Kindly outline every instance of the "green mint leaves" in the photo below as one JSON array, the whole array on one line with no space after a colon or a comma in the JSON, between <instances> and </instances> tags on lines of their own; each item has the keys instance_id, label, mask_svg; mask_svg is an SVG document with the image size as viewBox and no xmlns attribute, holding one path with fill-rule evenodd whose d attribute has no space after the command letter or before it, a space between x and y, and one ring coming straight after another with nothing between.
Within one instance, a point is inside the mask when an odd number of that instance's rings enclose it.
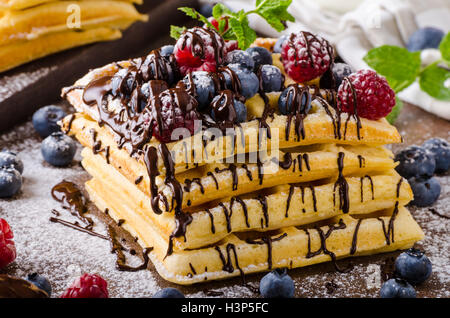
<instances>
[{"instance_id":1,"label":"green mint leaves","mask_svg":"<svg viewBox=\"0 0 450 318\"><path fill-rule=\"evenodd\" d=\"M227 40L237 40L239 48L243 50L247 49L254 42L257 37L256 33L249 25L248 15L253 14L257 14L266 20L275 30L280 31L285 30L285 21L295 21L294 17L286 11L293 0L256 0L255 9L247 12L243 10L236 12L230 10L222 4L216 4L213 8L213 17L218 23L219 33ZM178 9L187 15L208 25L208 27L213 28L213 26L208 19L199 13L193 8L183 7ZM183 28L171 26L171 37L178 39L180 35L184 32Z\"/></svg>"},{"instance_id":2,"label":"green mint leaves","mask_svg":"<svg viewBox=\"0 0 450 318\"><path fill-rule=\"evenodd\" d=\"M441 43L439 48L443 59L423 68L421 66L420 52L409 52L407 49L395 46L386 45L370 50L363 59L372 68L380 74L384 76L393 90L397 93L401 91L413 83L418 78L421 89L429 95L437 99L445 101L450 101L450 88L446 86L446 82L450 81L450 33L447 33ZM393 124L402 106L401 100L397 99L397 103L392 112L387 119Z\"/></svg>"}]
</instances>

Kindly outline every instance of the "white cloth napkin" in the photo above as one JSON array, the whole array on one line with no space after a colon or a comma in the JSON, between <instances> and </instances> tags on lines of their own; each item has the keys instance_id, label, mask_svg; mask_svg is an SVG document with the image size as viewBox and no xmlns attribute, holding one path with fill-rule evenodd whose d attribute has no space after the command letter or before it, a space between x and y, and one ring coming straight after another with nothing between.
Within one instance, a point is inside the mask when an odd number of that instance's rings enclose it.
<instances>
[{"instance_id":1,"label":"white cloth napkin","mask_svg":"<svg viewBox=\"0 0 450 318\"><path fill-rule=\"evenodd\" d=\"M340 1L332 0L294 0L289 10L296 19L295 23L288 22L288 28L282 33L289 33L301 30L307 30L322 35L334 44L339 55L355 69L369 68L362 58L371 48L387 44L401 46L405 45L410 35L419 27L431 26L439 28L446 32L450 31L450 0L345 0ZM450 120L450 103L434 99L420 89L418 83L414 83L399 94L400 99L414 104L445 119ZM260 17L252 15L250 19L251 26L260 33L266 36L276 37L281 36L274 30ZM221 0L227 6L234 10L249 10L254 7L254 0Z\"/></svg>"}]
</instances>

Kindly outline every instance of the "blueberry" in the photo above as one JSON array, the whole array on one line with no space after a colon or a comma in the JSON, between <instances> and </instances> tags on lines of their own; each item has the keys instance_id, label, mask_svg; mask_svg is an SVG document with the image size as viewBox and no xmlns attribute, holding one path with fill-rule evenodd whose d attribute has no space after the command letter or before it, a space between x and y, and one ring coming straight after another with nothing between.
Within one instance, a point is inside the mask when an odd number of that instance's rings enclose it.
<instances>
[{"instance_id":1,"label":"blueberry","mask_svg":"<svg viewBox=\"0 0 450 318\"><path fill-rule=\"evenodd\" d=\"M264 91L267 92L279 91L282 89L284 81L284 77L278 67L271 65L263 65L260 69L263 88Z\"/></svg>"},{"instance_id":2,"label":"blueberry","mask_svg":"<svg viewBox=\"0 0 450 318\"><path fill-rule=\"evenodd\" d=\"M66 116L66 112L60 107L51 105L40 108L32 115L32 122L35 129L43 139L54 132L60 131L60 127L58 126L57 122Z\"/></svg>"},{"instance_id":3,"label":"blueberry","mask_svg":"<svg viewBox=\"0 0 450 318\"><path fill-rule=\"evenodd\" d=\"M395 156L395 161L399 162L398 166L394 169L402 176L406 178L416 177L431 177L434 173L436 164L435 159L432 153L425 148L414 145L406 148L400 152Z\"/></svg>"},{"instance_id":4,"label":"blueberry","mask_svg":"<svg viewBox=\"0 0 450 318\"><path fill-rule=\"evenodd\" d=\"M420 177L413 177L408 180L414 195L414 199L410 204L420 207L424 207L432 205L438 198L441 191L441 187L438 180L434 177L429 179L425 179Z\"/></svg>"},{"instance_id":5,"label":"blueberry","mask_svg":"<svg viewBox=\"0 0 450 318\"><path fill-rule=\"evenodd\" d=\"M57 166L65 166L69 165L72 161L76 151L76 145L74 141L69 137L60 132L56 132L47 137L41 144L41 152L45 160L52 165Z\"/></svg>"},{"instance_id":6,"label":"blueberry","mask_svg":"<svg viewBox=\"0 0 450 318\"><path fill-rule=\"evenodd\" d=\"M408 51L418 51L429 48L438 48L445 34L442 30L432 27L425 27L417 30L411 35L408 41L407 46Z\"/></svg>"},{"instance_id":7,"label":"blueberry","mask_svg":"<svg viewBox=\"0 0 450 318\"><path fill-rule=\"evenodd\" d=\"M126 75L128 72L128 70L124 68L121 69L115 73L111 80L112 95L116 96L118 95L120 90L120 86L122 82L122 80ZM127 88L130 92L131 94L131 88Z\"/></svg>"},{"instance_id":8,"label":"blueberry","mask_svg":"<svg viewBox=\"0 0 450 318\"><path fill-rule=\"evenodd\" d=\"M279 108L280 112L284 115L290 114L293 110L292 109L292 102L294 97L292 93L288 93L293 89L289 87L287 87L282 93L279 98L278 103ZM307 94L303 94L301 98L301 100L300 113L304 114L308 114L311 108L311 103L309 99Z\"/></svg>"},{"instance_id":9,"label":"blueberry","mask_svg":"<svg viewBox=\"0 0 450 318\"><path fill-rule=\"evenodd\" d=\"M294 283L291 277L287 273L286 269L277 269L267 274L261 279L260 286L260 292L262 297L267 298L292 298L294 295L294 289L295 291Z\"/></svg>"},{"instance_id":10,"label":"blueberry","mask_svg":"<svg viewBox=\"0 0 450 318\"><path fill-rule=\"evenodd\" d=\"M258 77L254 73L243 67L239 64L231 64L227 66L235 73L239 80L241 84L241 94L247 99L252 97L258 92L259 88L259 81ZM231 80L229 75L227 72L223 72L226 82L227 88L232 90L233 88L231 84Z\"/></svg>"},{"instance_id":11,"label":"blueberry","mask_svg":"<svg viewBox=\"0 0 450 318\"><path fill-rule=\"evenodd\" d=\"M260 65L269 64L273 64L271 52L266 49L262 47L251 47L246 50L251 56L253 58L255 66L254 65L256 71Z\"/></svg>"},{"instance_id":12,"label":"blueberry","mask_svg":"<svg viewBox=\"0 0 450 318\"><path fill-rule=\"evenodd\" d=\"M7 150L2 150L0 153L0 166L7 167L12 167L17 170L18 170L22 175L24 167L22 162L17 156L15 153Z\"/></svg>"},{"instance_id":13,"label":"blueberry","mask_svg":"<svg viewBox=\"0 0 450 318\"><path fill-rule=\"evenodd\" d=\"M335 84L336 84L335 88L338 89L341 84L343 79L353 73L352 69L348 64L344 63L335 63L332 68L333 75L335 80Z\"/></svg>"},{"instance_id":14,"label":"blueberry","mask_svg":"<svg viewBox=\"0 0 450 318\"><path fill-rule=\"evenodd\" d=\"M435 158L436 164L435 172L440 173L444 173L449 170L450 166L450 144L445 140L441 138L433 138L424 142L422 146L423 147L428 150L433 154Z\"/></svg>"},{"instance_id":15,"label":"blueberry","mask_svg":"<svg viewBox=\"0 0 450 318\"><path fill-rule=\"evenodd\" d=\"M413 287L407 282L403 280L398 278L394 278L387 281L383 284L380 290L380 298L416 298L416 293Z\"/></svg>"},{"instance_id":16,"label":"blueberry","mask_svg":"<svg viewBox=\"0 0 450 318\"><path fill-rule=\"evenodd\" d=\"M281 53L282 49L282 44L288 39L288 35L281 35L283 36L279 37L275 45L274 46L273 53Z\"/></svg>"},{"instance_id":17,"label":"blueberry","mask_svg":"<svg viewBox=\"0 0 450 318\"><path fill-rule=\"evenodd\" d=\"M246 105L236 99L234 99L234 107L236 114L236 122L239 123L245 122L247 119L247 110ZM217 100L220 98L220 94L213 99L213 100L211 104L218 101ZM213 120L216 120L216 117L214 113L214 110L211 111L211 116Z\"/></svg>"},{"instance_id":18,"label":"blueberry","mask_svg":"<svg viewBox=\"0 0 450 318\"><path fill-rule=\"evenodd\" d=\"M33 284L40 289L41 289L47 293L50 298L52 292L52 288L50 283L47 278L46 278L43 276L36 273L32 273L27 276L27 280Z\"/></svg>"},{"instance_id":19,"label":"blueberry","mask_svg":"<svg viewBox=\"0 0 450 318\"><path fill-rule=\"evenodd\" d=\"M395 262L395 273L400 277L412 284L418 284L422 283L430 277L432 270L432 265L430 261L427 256L425 256L423 252L417 249L411 248L405 252L401 253L397 258Z\"/></svg>"},{"instance_id":20,"label":"blueberry","mask_svg":"<svg viewBox=\"0 0 450 318\"><path fill-rule=\"evenodd\" d=\"M160 51L160 55L165 57L169 57L172 53L173 55L174 47L173 45L166 45L162 47L161 47Z\"/></svg>"},{"instance_id":21,"label":"blueberry","mask_svg":"<svg viewBox=\"0 0 450 318\"><path fill-rule=\"evenodd\" d=\"M197 99L199 108L202 109L209 105L212 99L215 94L215 89L214 82L208 72L204 71L197 71L191 73L192 78L192 82L195 87L195 98ZM189 80L189 74L184 77L183 81L189 90L191 84Z\"/></svg>"},{"instance_id":22,"label":"blueberry","mask_svg":"<svg viewBox=\"0 0 450 318\"><path fill-rule=\"evenodd\" d=\"M228 53L225 58L226 64L239 64L243 67L253 70L255 64L253 59L249 53L245 51L239 50L235 50Z\"/></svg>"},{"instance_id":23,"label":"blueberry","mask_svg":"<svg viewBox=\"0 0 450 318\"><path fill-rule=\"evenodd\" d=\"M184 294L182 292L175 288L164 288L153 295L153 298L185 298Z\"/></svg>"},{"instance_id":24,"label":"blueberry","mask_svg":"<svg viewBox=\"0 0 450 318\"><path fill-rule=\"evenodd\" d=\"M214 7L214 3L205 3L201 5L199 9L199 13L203 15L204 17L208 18L212 16L213 8Z\"/></svg>"},{"instance_id":25,"label":"blueberry","mask_svg":"<svg viewBox=\"0 0 450 318\"><path fill-rule=\"evenodd\" d=\"M0 198L11 197L17 193L20 189L22 185L22 178L19 171L11 167L0 167Z\"/></svg>"}]
</instances>

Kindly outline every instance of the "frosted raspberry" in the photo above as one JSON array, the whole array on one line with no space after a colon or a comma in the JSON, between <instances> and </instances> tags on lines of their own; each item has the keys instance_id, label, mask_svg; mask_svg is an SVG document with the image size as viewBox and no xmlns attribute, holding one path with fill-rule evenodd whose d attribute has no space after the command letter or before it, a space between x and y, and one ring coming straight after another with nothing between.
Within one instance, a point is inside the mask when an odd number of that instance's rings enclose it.
<instances>
[{"instance_id":1,"label":"frosted raspberry","mask_svg":"<svg viewBox=\"0 0 450 318\"><path fill-rule=\"evenodd\" d=\"M63 294L60 298L108 298L109 294L107 288L107 282L100 276L96 274L84 274L76 280Z\"/></svg>"},{"instance_id":2,"label":"frosted raspberry","mask_svg":"<svg viewBox=\"0 0 450 318\"><path fill-rule=\"evenodd\" d=\"M322 75L330 66L333 60L333 49L329 42L321 37L312 34L308 32L300 32L291 34L287 41L283 41L281 53L284 67L287 73L291 78L300 83L312 80Z\"/></svg>"},{"instance_id":3,"label":"frosted raspberry","mask_svg":"<svg viewBox=\"0 0 450 318\"><path fill-rule=\"evenodd\" d=\"M16 256L16 250L15 245L13 241L14 236L9 225L6 220L0 218L0 269L4 268L15 260Z\"/></svg>"},{"instance_id":4,"label":"frosted raspberry","mask_svg":"<svg viewBox=\"0 0 450 318\"><path fill-rule=\"evenodd\" d=\"M338 90L338 106L341 111L354 114L355 112L360 116L368 119L375 120L385 117L390 113L396 102L395 99L395 93L390 87L385 78L381 77L375 72L371 70L361 70L343 79L343 80ZM356 104L354 101L354 94L356 97Z\"/></svg>"}]
</instances>

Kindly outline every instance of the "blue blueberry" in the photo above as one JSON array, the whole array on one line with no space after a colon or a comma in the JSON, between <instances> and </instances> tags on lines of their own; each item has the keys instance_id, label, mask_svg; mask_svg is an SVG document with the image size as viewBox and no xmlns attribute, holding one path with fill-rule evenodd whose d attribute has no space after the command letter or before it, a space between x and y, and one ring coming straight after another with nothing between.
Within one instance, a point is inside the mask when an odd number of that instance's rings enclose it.
<instances>
[{"instance_id":1,"label":"blue blueberry","mask_svg":"<svg viewBox=\"0 0 450 318\"><path fill-rule=\"evenodd\" d=\"M278 103L279 109L282 114L285 115L289 114L293 112L292 105L294 96L292 93L292 87L287 87L282 93L279 98ZM300 113L303 114L308 114L311 108L311 101L308 94L302 94L301 98Z\"/></svg>"},{"instance_id":2,"label":"blue blueberry","mask_svg":"<svg viewBox=\"0 0 450 318\"><path fill-rule=\"evenodd\" d=\"M21 189L22 183L22 178L20 172L12 167L0 167L0 198L12 197L14 195Z\"/></svg>"},{"instance_id":3,"label":"blue blueberry","mask_svg":"<svg viewBox=\"0 0 450 318\"><path fill-rule=\"evenodd\" d=\"M0 167L12 167L17 170L22 174L23 172L24 167L23 162L19 159L15 153L7 150L2 150L0 153Z\"/></svg>"},{"instance_id":4,"label":"blue blueberry","mask_svg":"<svg viewBox=\"0 0 450 318\"><path fill-rule=\"evenodd\" d=\"M260 69L263 88L264 91L267 92L281 91L282 88L284 83L284 77L278 67L271 65L262 65Z\"/></svg>"},{"instance_id":5,"label":"blue blueberry","mask_svg":"<svg viewBox=\"0 0 450 318\"><path fill-rule=\"evenodd\" d=\"M352 69L348 64L344 63L335 63L332 68L333 76L335 80L335 84L336 84L335 88L338 89L341 84L343 79L353 73Z\"/></svg>"},{"instance_id":6,"label":"blue blueberry","mask_svg":"<svg viewBox=\"0 0 450 318\"><path fill-rule=\"evenodd\" d=\"M234 107L236 114L236 122L239 123L245 122L247 119L247 109L244 103L243 103L236 99L234 99ZM214 110L211 111L211 116L213 120L216 120L216 117L214 113ZM217 101L220 97L220 94L213 99L212 103L217 102Z\"/></svg>"},{"instance_id":7,"label":"blue blueberry","mask_svg":"<svg viewBox=\"0 0 450 318\"><path fill-rule=\"evenodd\" d=\"M168 57L172 54L173 54L174 48L174 46L172 45L166 45L162 47L161 46L160 52L161 56Z\"/></svg>"},{"instance_id":8,"label":"blue blueberry","mask_svg":"<svg viewBox=\"0 0 450 318\"><path fill-rule=\"evenodd\" d=\"M267 274L261 279L260 286L260 292L262 297L267 298L290 298L294 297L294 293L295 289L293 280L287 273L286 269L277 269Z\"/></svg>"},{"instance_id":9,"label":"blue blueberry","mask_svg":"<svg viewBox=\"0 0 450 318\"><path fill-rule=\"evenodd\" d=\"M182 292L175 288L164 288L153 295L153 298L185 298L184 294Z\"/></svg>"},{"instance_id":10,"label":"blue blueberry","mask_svg":"<svg viewBox=\"0 0 450 318\"><path fill-rule=\"evenodd\" d=\"M72 161L76 151L76 145L74 141L69 137L60 132L56 132L47 137L41 144L41 152L45 160L50 164L54 166L65 166L69 165Z\"/></svg>"},{"instance_id":11,"label":"blue blueberry","mask_svg":"<svg viewBox=\"0 0 450 318\"><path fill-rule=\"evenodd\" d=\"M50 298L52 292L52 288L50 283L47 278L46 278L43 276L36 273L32 273L27 276L27 280L33 284L40 289L46 292Z\"/></svg>"},{"instance_id":12,"label":"blue blueberry","mask_svg":"<svg viewBox=\"0 0 450 318\"><path fill-rule=\"evenodd\" d=\"M253 58L255 66L254 65L255 71L260 65L271 64L273 63L271 52L266 49L262 47L251 47L246 50L251 56Z\"/></svg>"},{"instance_id":13,"label":"blue blueberry","mask_svg":"<svg viewBox=\"0 0 450 318\"><path fill-rule=\"evenodd\" d=\"M445 140L441 138L433 138L424 142L422 146L423 147L428 150L434 155L436 164L435 172L440 173L444 173L448 171L450 167L450 144Z\"/></svg>"},{"instance_id":14,"label":"blue blueberry","mask_svg":"<svg viewBox=\"0 0 450 318\"><path fill-rule=\"evenodd\" d=\"M195 96L194 96L197 100L199 109L202 109L208 106L212 99L215 94L215 89L214 82L208 72L204 71L197 71L191 73L192 81L195 86ZM191 84L189 80L189 74L184 77L183 81L189 90Z\"/></svg>"},{"instance_id":15,"label":"blue blueberry","mask_svg":"<svg viewBox=\"0 0 450 318\"><path fill-rule=\"evenodd\" d=\"M430 277L432 270L432 266L431 262L425 254L421 251L417 249L411 248L405 252L401 253L397 258L395 262L395 273L400 277L412 284L418 284L422 283Z\"/></svg>"},{"instance_id":16,"label":"blue blueberry","mask_svg":"<svg viewBox=\"0 0 450 318\"><path fill-rule=\"evenodd\" d=\"M243 67L253 70L255 64L253 59L249 53L245 51L239 50L235 50L228 53L225 58L226 64L239 64Z\"/></svg>"},{"instance_id":17,"label":"blue blueberry","mask_svg":"<svg viewBox=\"0 0 450 318\"><path fill-rule=\"evenodd\" d=\"M127 75L128 71L126 68L122 68L117 71L112 78L111 81L112 94L115 96L117 96L118 95L120 90L120 86L122 82L122 79ZM128 96L130 93L131 95L132 87L127 87L128 92Z\"/></svg>"},{"instance_id":18,"label":"blue blueberry","mask_svg":"<svg viewBox=\"0 0 450 318\"><path fill-rule=\"evenodd\" d=\"M424 178L433 176L435 169L436 164L435 159L432 153L425 148L414 145L406 148L400 152L396 154L395 161L399 162L398 166L394 169L402 176L406 178L416 177L424 177Z\"/></svg>"},{"instance_id":19,"label":"blue blueberry","mask_svg":"<svg viewBox=\"0 0 450 318\"><path fill-rule=\"evenodd\" d=\"M203 15L204 17L208 18L212 16L213 8L214 7L214 3L205 3L201 5L199 9L199 13Z\"/></svg>"},{"instance_id":20,"label":"blue blueberry","mask_svg":"<svg viewBox=\"0 0 450 318\"><path fill-rule=\"evenodd\" d=\"M429 48L438 48L445 34L442 30L432 27L425 27L419 29L412 34L409 39L407 45L407 49L410 51L418 51Z\"/></svg>"},{"instance_id":21,"label":"blue blueberry","mask_svg":"<svg viewBox=\"0 0 450 318\"><path fill-rule=\"evenodd\" d=\"M43 139L54 132L60 131L60 127L58 126L57 122L66 116L66 112L59 106L49 105L39 109L33 114L32 118L32 122L35 129Z\"/></svg>"},{"instance_id":22,"label":"blue blueberry","mask_svg":"<svg viewBox=\"0 0 450 318\"><path fill-rule=\"evenodd\" d=\"M282 49L282 44L288 39L288 35L281 35L283 36L279 37L275 45L274 46L273 53L281 53Z\"/></svg>"},{"instance_id":23,"label":"blue blueberry","mask_svg":"<svg viewBox=\"0 0 450 318\"><path fill-rule=\"evenodd\" d=\"M258 92L259 88L259 81L258 77L254 73L243 67L239 64L231 64L227 66L235 73L239 80L241 84L241 94L247 99L252 97ZM231 78L227 72L223 72L226 82L227 88L232 90L233 88L231 84Z\"/></svg>"},{"instance_id":24,"label":"blue blueberry","mask_svg":"<svg viewBox=\"0 0 450 318\"><path fill-rule=\"evenodd\" d=\"M387 281L383 284L380 290L380 298L416 298L416 293L413 287L407 282L403 280L398 278L394 278Z\"/></svg>"},{"instance_id":25,"label":"blue blueberry","mask_svg":"<svg viewBox=\"0 0 450 318\"><path fill-rule=\"evenodd\" d=\"M439 197L441 191L441 187L438 180L434 177L429 179L425 179L420 177L415 177L408 179L408 180L414 195L414 199L410 204L420 207L424 207L432 205Z\"/></svg>"}]
</instances>

